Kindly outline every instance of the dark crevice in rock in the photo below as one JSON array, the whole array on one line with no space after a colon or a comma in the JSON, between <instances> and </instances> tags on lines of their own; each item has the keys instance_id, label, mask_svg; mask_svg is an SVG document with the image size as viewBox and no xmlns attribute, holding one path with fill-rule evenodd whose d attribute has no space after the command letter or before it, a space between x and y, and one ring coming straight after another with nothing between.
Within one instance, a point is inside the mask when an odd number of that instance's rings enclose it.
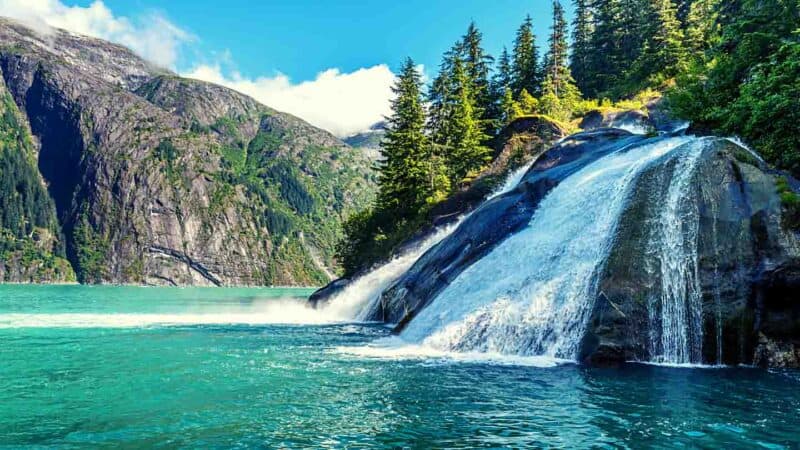
<instances>
[{"instance_id":1,"label":"dark crevice in rock","mask_svg":"<svg viewBox=\"0 0 800 450\"><path fill-rule=\"evenodd\" d=\"M76 192L81 182L82 171L81 166L86 144L80 131L80 115L53 87L48 84L44 70L40 67L34 75L32 84L25 95L25 110L30 122L32 132L40 140L39 163L39 170L48 185L49 192L55 203L57 213L62 232L66 239L67 258L74 269L78 272L78 258L73 237L74 215L77 205L75 201Z\"/></svg>"},{"instance_id":2,"label":"dark crevice in rock","mask_svg":"<svg viewBox=\"0 0 800 450\"><path fill-rule=\"evenodd\" d=\"M212 274L210 270L184 253L173 249L159 246L150 246L147 250L151 253L156 253L165 255L173 258L185 263L188 267L196 272L212 283L217 286L222 286L222 282L218 278Z\"/></svg>"}]
</instances>

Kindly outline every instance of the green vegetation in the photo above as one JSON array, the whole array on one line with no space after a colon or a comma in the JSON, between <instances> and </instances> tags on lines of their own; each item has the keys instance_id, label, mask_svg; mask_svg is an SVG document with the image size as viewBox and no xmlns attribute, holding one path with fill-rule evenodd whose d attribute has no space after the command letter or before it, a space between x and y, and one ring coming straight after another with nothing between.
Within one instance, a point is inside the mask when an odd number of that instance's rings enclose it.
<instances>
[{"instance_id":1,"label":"green vegetation","mask_svg":"<svg viewBox=\"0 0 800 450\"><path fill-rule=\"evenodd\" d=\"M36 279L58 281L73 281L75 276L64 258L64 250L56 216L55 206L39 176L29 132L22 124L19 111L9 93L0 90L0 258L6 272L17 271L24 276ZM4 274L0 274L1 282Z\"/></svg>"},{"instance_id":2,"label":"green vegetation","mask_svg":"<svg viewBox=\"0 0 800 450\"><path fill-rule=\"evenodd\" d=\"M800 6L795 0L775 0L767 2L754 0L733 0L724 2L712 2L704 20L710 31L702 34L709 43L709 50L696 55L689 69L678 77L677 86L671 91L669 99L676 112L704 127L740 136L754 146L769 162L800 176L800 144L798 99L800 95Z\"/></svg>"},{"instance_id":3,"label":"green vegetation","mask_svg":"<svg viewBox=\"0 0 800 450\"><path fill-rule=\"evenodd\" d=\"M778 177L776 181L776 187L781 199L784 215L784 222L787 227L797 230L800 230L800 195L793 191L789 184L789 181L784 177Z\"/></svg>"},{"instance_id":4,"label":"green vegetation","mask_svg":"<svg viewBox=\"0 0 800 450\"><path fill-rule=\"evenodd\" d=\"M72 237L72 244L74 248L77 277L78 281L82 283L97 283L101 282L106 278L108 265L106 261L110 245L100 232L96 230L89 217L88 210L84 207L76 223L73 228Z\"/></svg>"},{"instance_id":5,"label":"green vegetation","mask_svg":"<svg viewBox=\"0 0 800 450\"><path fill-rule=\"evenodd\" d=\"M800 4L794 0L575 0L571 53L567 49L568 28L560 2L555 0L549 40L541 62L531 19L527 16L517 31L512 52L503 49L492 75L490 68L494 59L481 48L481 34L474 22L465 35L444 55L437 77L432 81L425 98L430 106L425 112L420 107L422 86L409 59L398 82L388 138L383 142L385 162L380 168L380 199L373 207L352 216L345 229L346 238L338 248L348 274L385 258L403 241L431 221L427 216L433 205L468 185L485 167L491 153L487 144L510 122L524 116L544 116L576 131L582 116L594 110L604 114L634 109L647 113L647 105L665 93L674 115L692 120L701 127L743 137L771 162L800 176L800 106ZM788 217L794 217L796 195L787 187L782 194Z\"/></svg>"}]
</instances>

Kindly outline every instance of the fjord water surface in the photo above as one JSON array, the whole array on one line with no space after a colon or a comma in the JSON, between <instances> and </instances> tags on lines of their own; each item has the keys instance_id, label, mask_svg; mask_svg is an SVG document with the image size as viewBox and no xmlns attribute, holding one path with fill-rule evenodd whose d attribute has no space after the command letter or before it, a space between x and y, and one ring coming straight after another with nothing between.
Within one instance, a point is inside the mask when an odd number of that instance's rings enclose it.
<instances>
[{"instance_id":1,"label":"fjord water surface","mask_svg":"<svg viewBox=\"0 0 800 450\"><path fill-rule=\"evenodd\" d=\"M379 358L360 356L344 349L364 347L389 333L385 327L369 324L327 322L302 304L310 290L262 289L195 289L56 286L0 286L0 447L133 448L162 447L360 448L589 447L657 447L796 448L800 443L800 373L739 368L695 369L634 365L621 369L587 369L569 363L542 368L515 364L513 359L488 363L447 357Z\"/></svg>"}]
</instances>

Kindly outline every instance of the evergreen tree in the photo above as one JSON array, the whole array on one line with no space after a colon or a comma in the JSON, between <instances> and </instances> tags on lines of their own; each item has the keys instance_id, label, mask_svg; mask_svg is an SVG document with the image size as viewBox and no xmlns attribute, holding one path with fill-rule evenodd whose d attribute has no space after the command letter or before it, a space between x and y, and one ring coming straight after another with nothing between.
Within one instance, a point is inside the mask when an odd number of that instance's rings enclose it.
<instances>
[{"instance_id":1,"label":"evergreen tree","mask_svg":"<svg viewBox=\"0 0 800 450\"><path fill-rule=\"evenodd\" d=\"M590 63L592 55L594 50L591 45L592 39L592 34L594 29L593 14L590 0L574 0L575 12L575 18L573 22L573 36L572 51L570 59L570 69L578 87L583 91L587 90L591 82L590 80L593 75Z\"/></svg>"},{"instance_id":2,"label":"evergreen tree","mask_svg":"<svg viewBox=\"0 0 800 450\"><path fill-rule=\"evenodd\" d=\"M457 43L444 55L440 64L439 71L428 89L427 100L429 105L428 110L428 118L427 127L428 133L434 145L438 147L442 147L446 145L450 135L451 117L454 86L453 74L454 62L459 58L458 51L461 44Z\"/></svg>"},{"instance_id":3,"label":"evergreen tree","mask_svg":"<svg viewBox=\"0 0 800 450\"><path fill-rule=\"evenodd\" d=\"M592 97L596 97L601 93L607 91L619 82L621 77L621 69L625 63L622 61L620 20L622 6L620 0L595 0L594 28L590 43L589 68L583 82L586 94Z\"/></svg>"},{"instance_id":4,"label":"evergreen tree","mask_svg":"<svg viewBox=\"0 0 800 450\"><path fill-rule=\"evenodd\" d=\"M531 16L527 16L525 20L518 30L515 41L512 66L513 80L512 84L514 92L518 95L522 90L526 90L530 93L538 93L540 89L541 79L539 69L539 57L534 35Z\"/></svg>"},{"instance_id":5,"label":"evergreen tree","mask_svg":"<svg viewBox=\"0 0 800 450\"><path fill-rule=\"evenodd\" d=\"M431 179L429 159L431 146L425 133L425 115L421 91L422 81L413 61L409 57L404 64L393 90L395 97L392 101L392 116L387 119L387 130L381 149L384 160L379 169L379 190L377 204L379 210L386 212L395 219L411 217L418 213L435 194L431 185Z\"/></svg>"},{"instance_id":6,"label":"evergreen tree","mask_svg":"<svg viewBox=\"0 0 800 450\"><path fill-rule=\"evenodd\" d=\"M493 80L494 85L497 91L505 95L506 89L511 88L513 78L511 61L510 56L506 47L505 46L498 61L496 73Z\"/></svg>"},{"instance_id":7,"label":"evergreen tree","mask_svg":"<svg viewBox=\"0 0 800 450\"><path fill-rule=\"evenodd\" d=\"M453 94L450 135L446 144L445 158L450 174L451 184L460 185L468 175L479 169L491 159L491 150L483 144L490 138L484 133L480 118L483 113L477 103L466 69L460 59L455 59L453 70Z\"/></svg>"},{"instance_id":8,"label":"evergreen tree","mask_svg":"<svg viewBox=\"0 0 800 450\"><path fill-rule=\"evenodd\" d=\"M493 106L494 100L491 89L489 76L494 59L483 50L482 43L482 34L473 21L469 26L466 34L462 37L460 53L465 65L465 72L478 108L482 111L481 121L487 134L493 133L497 118L496 110Z\"/></svg>"},{"instance_id":9,"label":"evergreen tree","mask_svg":"<svg viewBox=\"0 0 800 450\"><path fill-rule=\"evenodd\" d=\"M506 88L500 103L501 121L502 126L506 126L517 118L523 115L523 113L519 103L515 102L511 88Z\"/></svg>"},{"instance_id":10,"label":"evergreen tree","mask_svg":"<svg viewBox=\"0 0 800 450\"><path fill-rule=\"evenodd\" d=\"M504 127L509 121L506 112L506 98L507 93L511 95L513 101L513 92L511 89L512 75L511 60L507 48L504 47L497 62L496 70L491 83L492 100L490 117L494 120L495 130Z\"/></svg>"},{"instance_id":11,"label":"evergreen tree","mask_svg":"<svg viewBox=\"0 0 800 450\"><path fill-rule=\"evenodd\" d=\"M690 10L686 18L686 23L684 31L685 40L683 45L686 49L693 57L698 58L702 57L706 51L712 48L719 36L718 16L719 6L719 0L696 0L691 3Z\"/></svg>"},{"instance_id":12,"label":"evergreen tree","mask_svg":"<svg viewBox=\"0 0 800 450\"><path fill-rule=\"evenodd\" d=\"M568 28L567 23L564 17L564 11L559 1L555 0L553 3L553 20L549 42L549 47L545 61L546 61L544 73L546 79L549 79L550 86L556 96L558 97L563 84L569 82L572 78L567 67L567 55L568 51L567 36Z\"/></svg>"},{"instance_id":13,"label":"evergreen tree","mask_svg":"<svg viewBox=\"0 0 800 450\"><path fill-rule=\"evenodd\" d=\"M644 46L635 64L634 74L631 81L635 85L652 85L675 76L685 68L687 61L687 55L684 46L684 36L677 18L675 6L671 0L648 0L646 25L644 29L646 34Z\"/></svg>"}]
</instances>

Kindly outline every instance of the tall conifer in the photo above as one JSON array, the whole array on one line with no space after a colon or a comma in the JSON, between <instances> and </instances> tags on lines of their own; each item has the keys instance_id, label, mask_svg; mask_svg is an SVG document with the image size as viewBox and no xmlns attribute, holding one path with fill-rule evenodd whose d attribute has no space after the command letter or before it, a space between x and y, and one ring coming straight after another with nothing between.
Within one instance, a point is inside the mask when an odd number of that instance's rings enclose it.
<instances>
[{"instance_id":1,"label":"tall conifer","mask_svg":"<svg viewBox=\"0 0 800 450\"><path fill-rule=\"evenodd\" d=\"M530 93L538 93L540 89L541 81L538 50L535 39L531 17L527 16L525 20L518 30L516 36L513 54L513 63L512 67L513 79L512 87L517 96L522 90L526 90Z\"/></svg>"}]
</instances>

